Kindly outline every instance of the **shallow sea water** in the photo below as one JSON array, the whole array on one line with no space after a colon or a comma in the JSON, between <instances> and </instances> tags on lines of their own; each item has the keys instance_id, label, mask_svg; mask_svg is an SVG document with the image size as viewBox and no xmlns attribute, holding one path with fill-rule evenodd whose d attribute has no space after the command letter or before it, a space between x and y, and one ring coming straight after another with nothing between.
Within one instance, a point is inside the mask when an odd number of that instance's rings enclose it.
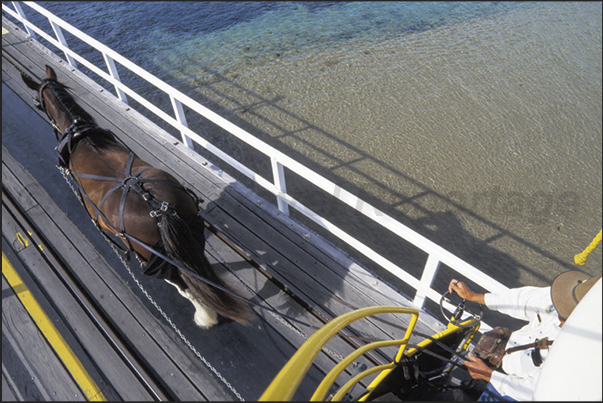
<instances>
[{"instance_id":1,"label":"shallow sea water","mask_svg":"<svg viewBox=\"0 0 603 403\"><path fill-rule=\"evenodd\" d=\"M547 285L560 272L577 268L572 257L584 249L601 228L601 3L546 2L542 3L312 2L243 3L199 2L42 2L45 7L195 99L507 285ZM286 183L291 194L418 278L426 257L359 214L335 202L289 171ZM270 180L270 161L201 119L189 114L189 126ZM169 102L150 87L122 73L123 80L169 112ZM594 275L601 272L601 246L581 269ZM372 270L407 291L382 269L349 250ZM435 287L443 288L453 274L444 266Z\"/></svg>"}]
</instances>

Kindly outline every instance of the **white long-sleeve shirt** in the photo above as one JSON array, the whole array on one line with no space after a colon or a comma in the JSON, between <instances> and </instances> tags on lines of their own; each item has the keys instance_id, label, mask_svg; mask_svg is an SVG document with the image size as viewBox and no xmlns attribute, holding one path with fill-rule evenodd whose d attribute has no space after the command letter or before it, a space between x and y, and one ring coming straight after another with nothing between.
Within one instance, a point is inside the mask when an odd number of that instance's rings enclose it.
<instances>
[{"instance_id":1,"label":"white long-sleeve shirt","mask_svg":"<svg viewBox=\"0 0 603 403\"><path fill-rule=\"evenodd\" d=\"M521 329L514 331L511 335L506 348L532 343L539 339L546 337L553 341L561 329L558 315L554 308L550 294L550 287L528 287L514 288L502 294L495 294L489 293L485 294L485 304L489 309L498 311L518 319L530 322ZM494 370L490 382L499 393L517 400L531 400L542 366L538 367L534 363L531 356L533 349L527 349L505 355L502 360L502 368L506 374ZM541 350L542 361L546 359L549 350Z\"/></svg>"}]
</instances>

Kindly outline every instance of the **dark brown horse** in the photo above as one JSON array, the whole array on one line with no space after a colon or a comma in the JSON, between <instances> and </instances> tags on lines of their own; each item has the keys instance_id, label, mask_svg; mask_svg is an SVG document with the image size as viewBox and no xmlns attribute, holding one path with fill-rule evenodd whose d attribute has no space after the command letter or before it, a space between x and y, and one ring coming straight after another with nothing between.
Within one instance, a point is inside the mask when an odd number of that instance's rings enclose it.
<instances>
[{"instance_id":1,"label":"dark brown horse","mask_svg":"<svg viewBox=\"0 0 603 403\"><path fill-rule=\"evenodd\" d=\"M117 141L112 132L98 127L93 117L77 104L64 85L57 81L56 72L46 65L46 77L39 84L27 75L21 74L27 86L37 92L36 106L45 112L53 125L58 139L59 164L67 168L75 178L83 201L88 212L103 232L119 237L129 251L134 251L145 264L143 273L164 279L177 287L180 293L194 303L196 309L195 322L202 327L209 327L217 323L217 313L246 325L252 314L247 304L230 294L231 289L216 275L204 253L204 223L199 214L196 196L182 185L169 173L153 167L136 156L124 145ZM201 280L198 276L205 278L213 285Z\"/></svg>"}]
</instances>

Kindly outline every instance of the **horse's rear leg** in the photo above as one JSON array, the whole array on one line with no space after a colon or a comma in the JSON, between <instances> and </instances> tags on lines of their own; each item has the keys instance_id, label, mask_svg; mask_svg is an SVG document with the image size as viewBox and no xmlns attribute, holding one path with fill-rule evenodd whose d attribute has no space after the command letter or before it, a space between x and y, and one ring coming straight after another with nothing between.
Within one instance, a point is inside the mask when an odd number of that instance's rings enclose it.
<instances>
[{"instance_id":1,"label":"horse's rear leg","mask_svg":"<svg viewBox=\"0 0 603 403\"><path fill-rule=\"evenodd\" d=\"M218 323L217 317L217 313L213 310L209 308L193 295L188 288L184 289L180 286L168 280L164 280L167 282L177 288L178 292L184 297L191 301L194 306L196 310L194 317L194 320L197 325L203 328L208 328Z\"/></svg>"}]
</instances>

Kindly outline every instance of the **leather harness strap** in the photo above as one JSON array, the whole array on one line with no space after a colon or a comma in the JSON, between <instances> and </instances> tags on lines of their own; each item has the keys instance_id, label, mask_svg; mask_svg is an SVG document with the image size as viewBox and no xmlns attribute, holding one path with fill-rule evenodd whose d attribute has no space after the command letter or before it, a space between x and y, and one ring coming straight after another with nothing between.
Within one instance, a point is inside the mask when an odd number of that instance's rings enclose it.
<instances>
[{"instance_id":1,"label":"leather harness strap","mask_svg":"<svg viewBox=\"0 0 603 403\"><path fill-rule=\"evenodd\" d=\"M54 79L46 78L42 82L38 90L39 100L34 100L40 109L46 113L54 129L55 135L59 143L55 148L60 166L68 170L74 177L97 180L117 182L103 197L98 206L94 206L96 211L93 218L98 227L98 219L102 206L111 194L121 188L123 189L119 206L119 228L115 228L109 223L121 236L128 244L129 251L135 251L129 238L125 233L124 215L125 203L128 194L131 189L143 198L149 207L150 214L159 224L161 220L161 213L168 212L177 216L176 211L173 206L152 196L144 187L144 183L163 183L185 191L192 197L197 206L201 201L194 192L178 183L166 180L146 178L141 178L141 174L151 166L144 167L133 175L132 167L135 154L130 150L126 166L124 178L108 177L74 172L69 169L70 156L78 141L82 140L93 128L95 134L103 134L120 143L127 149L129 148L122 142L109 130L101 128L94 122L75 117L71 125L61 133L56 121L48 113L43 94L46 87L54 88L58 84ZM82 186L78 186L80 194L84 196L90 203L95 205L86 194ZM120 244L114 243L124 250Z\"/></svg>"},{"instance_id":2,"label":"leather harness strap","mask_svg":"<svg viewBox=\"0 0 603 403\"><path fill-rule=\"evenodd\" d=\"M129 250L133 251L134 249L129 237L124 236L125 232L124 214L126 198L131 190L140 195L147 204L150 210L149 215L155 219L159 225L161 221L161 214L165 212L170 214L177 215L174 206L165 201L160 201L149 193L144 187L144 183L161 183L176 187L188 193L198 206L199 199L191 190L178 183L165 180L145 178L141 178L141 174L151 167L149 166L145 167L133 174L132 169L134 153L130 150L125 172L125 178L118 178L72 172L73 176L80 178L118 182L103 197L95 210L96 210L93 220L97 223L101 209L105 202L111 194L121 188L122 192L119 205L119 232L123 239L127 242ZM80 188L80 193L84 190Z\"/></svg>"}]
</instances>

